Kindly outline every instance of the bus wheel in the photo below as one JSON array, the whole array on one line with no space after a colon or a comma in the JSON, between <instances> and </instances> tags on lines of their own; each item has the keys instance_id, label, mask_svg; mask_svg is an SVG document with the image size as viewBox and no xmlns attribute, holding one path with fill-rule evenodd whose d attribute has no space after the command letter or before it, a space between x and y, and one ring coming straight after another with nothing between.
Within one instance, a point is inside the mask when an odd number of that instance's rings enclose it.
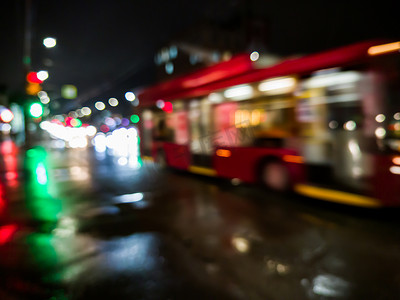
<instances>
[{"instance_id":1,"label":"bus wheel","mask_svg":"<svg viewBox=\"0 0 400 300\"><path fill-rule=\"evenodd\" d=\"M272 190L282 192L290 190L290 179L289 172L286 166L282 162L278 161L271 161L264 164L262 168L261 177L262 183Z\"/></svg>"}]
</instances>

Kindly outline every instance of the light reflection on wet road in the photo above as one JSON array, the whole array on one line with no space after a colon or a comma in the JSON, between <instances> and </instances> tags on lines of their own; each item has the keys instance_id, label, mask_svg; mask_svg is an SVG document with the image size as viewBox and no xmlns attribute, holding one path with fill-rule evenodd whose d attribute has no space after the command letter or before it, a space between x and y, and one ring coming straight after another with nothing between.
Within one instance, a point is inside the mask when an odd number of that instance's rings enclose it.
<instances>
[{"instance_id":1,"label":"light reflection on wet road","mask_svg":"<svg viewBox=\"0 0 400 300\"><path fill-rule=\"evenodd\" d=\"M0 195L0 299L143 299L400 299L400 226L394 215L399 211L378 213L323 204L291 195L276 195L254 186L232 186L226 181L194 176L183 172L161 171L153 164L121 163L118 158L89 150L71 149L63 151L38 148L22 153L9 146L2 148ZM22 166L16 163L22 157L26 157Z\"/></svg>"}]
</instances>

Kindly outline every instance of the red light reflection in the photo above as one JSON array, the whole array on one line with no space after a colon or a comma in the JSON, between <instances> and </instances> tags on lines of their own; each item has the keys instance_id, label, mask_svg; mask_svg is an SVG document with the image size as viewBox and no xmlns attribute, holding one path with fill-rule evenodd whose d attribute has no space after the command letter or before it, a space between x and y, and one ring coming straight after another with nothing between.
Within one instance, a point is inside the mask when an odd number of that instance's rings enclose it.
<instances>
[{"instance_id":1,"label":"red light reflection","mask_svg":"<svg viewBox=\"0 0 400 300\"><path fill-rule=\"evenodd\" d=\"M0 184L0 217L1 215L4 211L6 206L6 202L4 198L4 192L3 185Z\"/></svg>"},{"instance_id":2,"label":"red light reflection","mask_svg":"<svg viewBox=\"0 0 400 300\"><path fill-rule=\"evenodd\" d=\"M19 183L17 182L18 176L18 158L17 160L18 148L13 141L5 141L1 144L0 148L0 152L3 157L4 165L6 173L5 172L5 177L7 181L9 186L15 186Z\"/></svg>"},{"instance_id":3,"label":"red light reflection","mask_svg":"<svg viewBox=\"0 0 400 300\"><path fill-rule=\"evenodd\" d=\"M11 240L14 234L17 230L17 226L15 224L11 224L9 225L1 226L0 229L0 245L4 245L5 244Z\"/></svg>"},{"instance_id":4,"label":"red light reflection","mask_svg":"<svg viewBox=\"0 0 400 300\"><path fill-rule=\"evenodd\" d=\"M18 149L14 142L13 142L9 140L7 141L5 141L0 144L0 153L3 155L11 154L13 155L17 155L18 153Z\"/></svg>"}]
</instances>

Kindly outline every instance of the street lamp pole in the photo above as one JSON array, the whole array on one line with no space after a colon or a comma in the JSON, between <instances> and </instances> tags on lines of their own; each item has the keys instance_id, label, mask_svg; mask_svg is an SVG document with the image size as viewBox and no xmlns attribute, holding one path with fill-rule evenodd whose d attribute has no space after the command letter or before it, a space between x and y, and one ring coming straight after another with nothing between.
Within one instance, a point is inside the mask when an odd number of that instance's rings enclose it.
<instances>
[{"instance_id":1,"label":"street lamp pole","mask_svg":"<svg viewBox=\"0 0 400 300\"><path fill-rule=\"evenodd\" d=\"M25 0L25 17L24 32L23 53L23 61L26 75L30 70L31 66L31 49L32 29L31 31L32 25L32 4L31 0Z\"/></svg>"},{"instance_id":2,"label":"street lamp pole","mask_svg":"<svg viewBox=\"0 0 400 300\"><path fill-rule=\"evenodd\" d=\"M32 30L32 4L31 0L25 0L25 16L24 33L23 50L24 80L25 101L23 101L23 108L22 106L24 117L24 123L25 147L29 148L31 144L31 139L29 131L29 125L30 119L29 115L27 111L27 102L29 101L29 97L26 92L26 79L27 74L31 71L31 52Z\"/></svg>"}]
</instances>

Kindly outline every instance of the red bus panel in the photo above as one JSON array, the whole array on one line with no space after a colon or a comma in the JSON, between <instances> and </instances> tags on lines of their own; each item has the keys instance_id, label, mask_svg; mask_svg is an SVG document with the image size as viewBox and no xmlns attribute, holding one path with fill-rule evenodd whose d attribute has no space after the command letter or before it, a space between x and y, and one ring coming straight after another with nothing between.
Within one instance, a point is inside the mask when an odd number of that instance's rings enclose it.
<instances>
[{"instance_id":1,"label":"red bus panel","mask_svg":"<svg viewBox=\"0 0 400 300\"><path fill-rule=\"evenodd\" d=\"M282 160L285 156L300 157L294 150L251 147L224 147L217 150L214 156L214 167L218 175L219 176L229 178L237 178L245 182L256 183L259 181L259 171L265 159L268 158L274 159L275 158ZM304 166L299 162L285 162L285 165L288 169L293 183L302 182L304 179ZM226 154L222 153L218 155L221 150L227 150Z\"/></svg>"},{"instance_id":2,"label":"red bus panel","mask_svg":"<svg viewBox=\"0 0 400 300\"><path fill-rule=\"evenodd\" d=\"M172 143L164 143L163 147L164 149L166 161L169 166L179 169L186 170L189 168L191 157L189 149L190 148L186 145L180 145Z\"/></svg>"}]
</instances>

